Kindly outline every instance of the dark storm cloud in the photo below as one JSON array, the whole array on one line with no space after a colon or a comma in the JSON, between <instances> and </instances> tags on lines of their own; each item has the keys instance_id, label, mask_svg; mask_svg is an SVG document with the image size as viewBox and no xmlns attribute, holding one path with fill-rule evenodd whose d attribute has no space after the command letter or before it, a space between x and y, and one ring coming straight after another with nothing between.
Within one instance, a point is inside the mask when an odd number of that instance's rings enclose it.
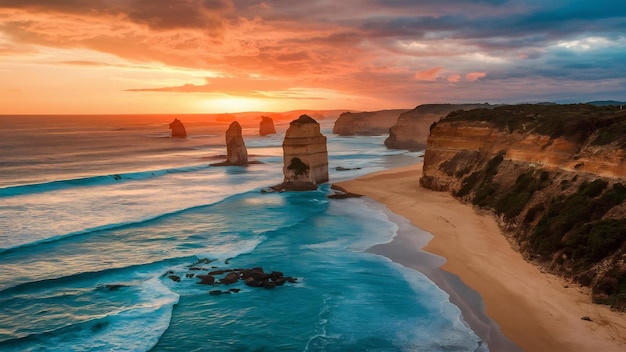
<instances>
[{"instance_id":1,"label":"dark storm cloud","mask_svg":"<svg viewBox=\"0 0 626 352\"><path fill-rule=\"evenodd\" d=\"M155 29L195 28L214 27L219 26L221 21L221 15L225 15L231 8L230 3L226 0L134 0L128 6L128 15L130 19L136 22L146 24Z\"/></svg>"},{"instance_id":2,"label":"dark storm cloud","mask_svg":"<svg viewBox=\"0 0 626 352\"><path fill-rule=\"evenodd\" d=\"M75 14L87 16L116 15L126 15L131 22L147 25L153 29L202 28L219 26L224 16L233 9L231 1L227 0L114 0L108 1L98 0L0 0L0 8L8 8L32 10L36 11Z\"/></svg>"}]
</instances>

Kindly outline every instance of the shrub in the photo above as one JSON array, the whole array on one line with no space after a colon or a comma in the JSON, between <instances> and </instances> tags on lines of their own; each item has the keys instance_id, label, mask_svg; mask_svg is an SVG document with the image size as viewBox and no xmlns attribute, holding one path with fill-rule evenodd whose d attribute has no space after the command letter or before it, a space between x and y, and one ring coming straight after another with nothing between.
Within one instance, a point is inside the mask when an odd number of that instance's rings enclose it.
<instances>
[{"instance_id":1,"label":"shrub","mask_svg":"<svg viewBox=\"0 0 626 352\"><path fill-rule=\"evenodd\" d=\"M539 203L529 209L528 210L524 218L523 223L528 224L529 224L535 220L538 214L545 210L545 207L543 203Z\"/></svg>"},{"instance_id":2,"label":"shrub","mask_svg":"<svg viewBox=\"0 0 626 352\"><path fill-rule=\"evenodd\" d=\"M501 151L490 160L482 171L474 172L464 179L461 184L461 188L454 195L458 197L463 197L469 194L472 190L476 189L477 197L480 192L482 198L486 198L495 193L496 187L489 185L492 182L493 178L497 173L497 169L504 159L505 152ZM477 203L475 199L471 201L475 204L479 203L484 204L483 200Z\"/></svg>"},{"instance_id":3,"label":"shrub","mask_svg":"<svg viewBox=\"0 0 626 352\"><path fill-rule=\"evenodd\" d=\"M610 255L622 247L626 240L626 219L607 219L588 223L574 230L568 237L566 245L572 249L572 259L579 261L582 267L587 267L592 265L596 262Z\"/></svg>"},{"instance_id":4,"label":"shrub","mask_svg":"<svg viewBox=\"0 0 626 352\"><path fill-rule=\"evenodd\" d=\"M584 267L605 257L612 251L617 250L626 240L626 219L614 219L600 220L613 207L623 202L626 198L626 188L619 183L602 193L609 183L603 180L596 180L590 183L582 182L577 192L567 197L553 199L546 212L539 222L530 238L531 248L539 254L547 257L559 249L565 249L573 255L574 260Z\"/></svg>"}]
</instances>

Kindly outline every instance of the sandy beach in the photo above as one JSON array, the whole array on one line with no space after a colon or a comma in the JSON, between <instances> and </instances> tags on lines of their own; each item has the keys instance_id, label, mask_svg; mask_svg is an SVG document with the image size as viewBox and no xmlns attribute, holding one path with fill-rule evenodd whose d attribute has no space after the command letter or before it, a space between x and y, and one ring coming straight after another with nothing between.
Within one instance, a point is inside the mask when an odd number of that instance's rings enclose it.
<instances>
[{"instance_id":1,"label":"sandy beach","mask_svg":"<svg viewBox=\"0 0 626 352\"><path fill-rule=\"evenodd\" d=\"M526 351L597 351L614 352L626 350L626 314L612 311L606 306L591 303L588 289L542 271L534 265L524 260L520 254L513 249L502 234L493 216L489 214L480 214L472 206L463 204L444 192L436 192L419 187L422 163L411 166L379 172L336 184L348 191L366 196L385 205L393 212L404 217L417 227L432 234L434 238L422 249L447 259L442 269L457 276L468 286L480 294L484 303L484 311L491 319L495 320L506 337ZM423 244L413 240L410 231L400 231L391 243L375 250L404 266L420 268L420 249ZM476 307L464 307L463 291L454 293L454 288L442 288L451 294L451 301L460 306L466 320L489 345L492 351L505 351L510 349L506 343L490 337L490 331L496 327L484 326L484 319L467 315L478 314ZM454 280L448 278L440 282L449 283ZM580 319L588 316L592 321Z\"/></svg>"}]
</instances>

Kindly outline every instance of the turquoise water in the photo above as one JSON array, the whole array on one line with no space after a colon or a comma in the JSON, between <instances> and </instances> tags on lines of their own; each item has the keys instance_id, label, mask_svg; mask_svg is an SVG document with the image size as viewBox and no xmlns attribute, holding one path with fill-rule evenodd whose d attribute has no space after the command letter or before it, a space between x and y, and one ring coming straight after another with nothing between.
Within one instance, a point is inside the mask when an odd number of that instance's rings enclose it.
<instances>
[{"instance_id":1,"label":"turquoise water","mask_svg":"<svg viewBox=\"0 0 626 352\"><path fill-rule=\"evenodd\" d=\"M245 168L208 166L213 157L224 153L222 129L200 124L188 129L189 139L168 139L167 124L173 117L156 117L130 120L119 117L55 117L0 118L4 131L12 131L0 147L9 152L0 157L0 267L0 345L2 351L429 351L484 351L486 347L462 319L459 309L449 302L447 295L419 272L401 266L384 257L365 251L373 245L389 242L399 228L378 205L360 199L328 200L329 184L311 192L263 193L261 189L282 182L282 139L286 126L278 124L279 135L259 138L253 128L244 129L248 153L263 163ZM322 129L328 140L331 182L417 162L422 154L385 150L382 137L338 137L331 134L333 120L322 120ZM231 285L203 286L195 275L221 269L235 269L261 267L267 272L279 271L298 280L270 289L246 286L241 280ZM208 291L238 289L217 296ZM355 170L334 171L338 166Z\"/></svg>"}]
</instances>

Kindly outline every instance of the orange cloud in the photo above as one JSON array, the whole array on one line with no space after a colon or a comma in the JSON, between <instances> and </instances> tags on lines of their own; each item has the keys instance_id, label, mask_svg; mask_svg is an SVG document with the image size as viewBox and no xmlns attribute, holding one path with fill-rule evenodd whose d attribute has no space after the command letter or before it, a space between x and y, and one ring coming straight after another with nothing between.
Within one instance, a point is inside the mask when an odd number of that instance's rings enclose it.
<instances>
[{"instance_id":1,"label":"orange cloud","mask_svg":"<svg viewBox=\"0 0 626 352\"><path fill-rule=\"evenodd\" d=\"M488 74L485 72L470 72L465 75L465 79L468 81L473 82L485 77Z\"/></svg>"},{"instance_id":2,"label":"orange cloud","mask_svg":"<svg viewBox=\"0 0 626 352\"><path fill-rule=\"evenodd\" d=\"M435 67L430 69L418 72L414 75L414 79L420 81L435 81L438 77L439 73L443 70L443 67Z\"/></svg>"},{"instance_id":3,"label":"orange cloud","mask_svg":"<svg viewBox=\"0 0 626 352\"><path fill-rule=\"evenodd\" d=\"M451 83L456 83L461 81L461 75L457 74L453 74L447 77L447 81Z\"/></svg>"}]
</instances>

